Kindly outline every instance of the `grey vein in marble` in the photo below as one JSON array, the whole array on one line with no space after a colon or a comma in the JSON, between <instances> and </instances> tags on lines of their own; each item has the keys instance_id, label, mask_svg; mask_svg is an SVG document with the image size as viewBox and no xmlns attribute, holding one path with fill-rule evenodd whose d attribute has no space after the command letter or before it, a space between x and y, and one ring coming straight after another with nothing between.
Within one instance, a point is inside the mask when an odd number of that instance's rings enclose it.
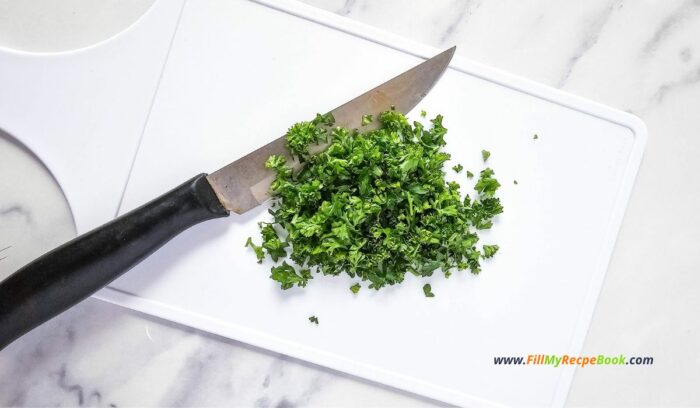
<instances>
[{"instance_id":1,"label":"grey vein in marble","mask_svg":"<svg viewBox=\"0 0 700 408\"><path fill-rule=\"evenodd\" d=\"M11 246L7 246L5 247L0 249L0 253L1 253L11 248ZM7 258L7 256L2 256L2 254L0 254L0 261L1 261Z\"/></svg>"},{"instance_id":2,"label":"grey vein in marble","mask_svg":"<svg viewBox=\"0 0 700 408\"><path fill-rule=\"evenodd\" d=\"M591 48L595 46L598 41L601 32L608 22L611 16L616 10L620 8L622 4L622 0L615 0L612 4L608 5L591 17L589 22L585 26L581 42L577 45L573 54L567 62L563 73L561 77L557 82L555 86L559 88L563 87L570 76L577 63Z\"/></svg>"},{"instance_id":3,"label":"grey vein in marble","mask_svg":"<svg viewBox=\"0 0 700 408\"><path fill-rule=\"evenodd\" d=\"M342 7L337 13L340 15L347 16L353 9L357 1L358 0L346 0Z\"/></svg>"},{"instance_id":4,"label":"grey vein in marble","mask_svg":"<svg viewBox=\"0 0 700 408\"><path fill-rule=\"evenodd\" d=\"M439 43L445 45L454 35L457 29L463 25L467 24L468 17L471 13L472 7L478 7L474 0L455 0L454 4L456 11L451 19L447 24L443 34L440 38Z\"/></svg>"},{"instance_id":5,"label":"grey vein in marble","mask_svg":"<svg viewBox=\"0 0 700 408\"><path fill-rule=\"evenodd\" d=\"M70 383L67 378L67 371L66 364L63 364L58 371L52 374L57 378L57 383L59 388L69 394L74 394L77 401L77 405L81 407L93 402L93 397L98 404L101 399L101 394L97 391L91 391L87 396L83 386L77 383Z\"/></svg>"},{"instance_id":6,"label":"grey vein in marble","mask_svg":"<svg viewBox=\"0 0 700 408\"><path fill-rule=\"evenodd\" d=\"M700 0L687 0L661 22L659 27L645 44L642 49L643 53L642 56L649 56L655 51L662 42L667 40L671 34L675 31L682 25L692 20L700 10Z\"/></svg>"},{"instance_id":7,"label":"grey vein in marble","mask_svg":"<svg viewBox=\"0 0 700 408\"><path fill-rule=\"evenodd\" d=\"M662 84L654 94L653 99L657 104L662 103L667 94L675 90L694 84L698 83L700 80L700 65L685 75L679 79Z\"/></svg>"},{"instance_id":8,"label":"grey vein in marble","mask_svg":"<svg viewBox=\"0 0 700 408\"><path fill-rule=\"evenodd\" d=\"M0 217L5 216L18 216L24 219L25 222L29 224L33 223L31 212L25 208L19 205L11 205L0 209Z\"/></svg>"},{"instance_id":9,"label":"grey vein in marble","mask_svg":"<svg viewBox=\"0 0 700 408\"><path fill-rule=\"evenodd\" d=\"M684 48L680 51L679 56L681 60L682 61L687 63L688 62L692 59L692 51L691 49L686 47L687 48Z\"/></svg>"}]
</instances>

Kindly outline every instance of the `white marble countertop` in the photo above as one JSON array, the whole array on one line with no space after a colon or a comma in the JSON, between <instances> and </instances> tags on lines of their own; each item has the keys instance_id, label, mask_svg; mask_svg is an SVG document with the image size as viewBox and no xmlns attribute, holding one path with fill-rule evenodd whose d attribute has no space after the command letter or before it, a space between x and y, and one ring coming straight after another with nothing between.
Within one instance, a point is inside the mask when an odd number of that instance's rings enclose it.
<instances>
[{"instance_id":1,"label":"white marble countertop","mask_svg":"<svg viewBox=\"0 0 700 408\"><path fill-rule=\"evenodd\" d=\"M578 369L567 403L572 406L700 406L700 250L700 181L700 5L700 0L592 0L588 1L450 0L422 1L380 0L304 0L310 4L431 45L444 47L456 44L461 55L636 114L645 121L650 131L647 148L583 353L654 356L654 365L643 367L599 367ZM426 406L436 403L255 348L175 325L90 299L36 330L0 352L0 406L364 406ZM0 134L0 278L75 234L72 219L59 188L32 155L6 135ZM107 3L98 11L85 0L16 2L0 0L0 45L40 51L83 46L109 36L139 16L152 0Z\"/></svg>"}]
</instances>

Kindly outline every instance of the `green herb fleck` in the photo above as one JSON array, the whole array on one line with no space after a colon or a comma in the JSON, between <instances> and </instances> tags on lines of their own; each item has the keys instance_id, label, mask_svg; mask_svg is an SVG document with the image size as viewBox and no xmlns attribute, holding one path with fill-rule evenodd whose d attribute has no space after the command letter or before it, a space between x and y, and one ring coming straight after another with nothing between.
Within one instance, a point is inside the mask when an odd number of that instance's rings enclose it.
<instances>
[{"instance_id":1,"label":"green herb fleck","mask_svg":"<svg viewBox=\"0 0 700 408\"><path fill-rule=\"evenodd\" d=\"M480 172L480 177L475 186L475 190L480 194L489 197L493 197L500 186L500 183L493 177L494 173L492 169L486 168Z\"/></svg>"},{"instance_id":2,"label":"green herb fleck","mask_svg":"<svg viewBox=\"0 0 700 408\"><path fill-rule=\"evenodd\" d=\"M458 164L452 167L452 168L456 173L460 173L463 169L463 166L460 164Z\"/></svg>"},{"instance_id":3,"label":"green herb fleck","mask_svg":"<svg viewBox=\"0 0 700 408\"><path fill-rule=\"evenodd\" d=\"M483 251L483 257L486 258L490 258L494 256L499 249L499 245L483 245L482 249Z\"/></svg>"},{"instance_id":4,"label":"green herb fleck","mask_svg":"<svg viewBox=\"0 0 700 408\"><path fill-rule=\"evenodd\" d=\"M287 147L292 154L304 161L309 157L308 147L313 144L318 144L322 141L326 141L327 132L327 128L333 125L334 121L333 115L329 113L324 115L318 114L315 119L309 122L300 122L295 124L288 130L286 135ZM278 168L271 165L269 159L266 165L273 170ZM280 156L270 156L276 158L274 163L278 164L280 160Z\"/></svg>"},{"instance_id":5,"label":"green herb fleck","mask_svg":"<svg viewBox=\"0 0 700 408\"><path fill-rule=\"evenodd\" d=\"M357 294L361 288L361 287L360 283L356 283L350 287L350 290L355 294Z\"/></svg>"},{"instance_id":6,"label":"green herb fleck","mask_svg":"<svg viewBox=\"0 0 700 408\"><path fill-rule=\"evenodd\" d=\"M421 117L425 118L427 116L427 112L425 110L421 110L420 115Z\"/></svg>"},{"instance_id":7,"label":"green herb fleck","mask_svg":"<svg viewBox=\"0 0 700 408\"><path fill-rule=\"evenodd\" d=\"M369 124L373 122L373 115L364 115L363 114L361 123L363 127L364 126Z\"/></svg>"},{"instance_id":8,"label":"green herb fleck","mask_svg":"<svg viewBox=\"0 0 700 408\"><path fill-rule=\"evenodd\" d=\"M261 224L261 232L263 240L262 248L264 248L273 261L276 262L280 259L287 256L286 248L288 247L288 243L281 240L277 232L271 224Z\"/></svg>"},{"instance_id":9,"label":"green herb fleck","mask_svg":"<svg viewBox=\"0 0 700 408\"><path fill-rule=\"evenodd\" d=\"M245 247L251 247L254 251L256 255L259 264L262 262L264 258L263 247L257 245L252 242L252 238L250 236L245 243Z\"/></svg>"},{"instance_id":10,"label":"green herb fleck","mask_svg":"<svg viewBox=\"0 0 700 408\"><path fill-rule=\"evenodd\" d=\"M311 272L307 269L303 269L298 272L290 265L283 261L282 265L271 268L271 278L281 284L281 288L285 290L289 289L295 285L302 287L305 287L310 279L312 279Z\"/></svg>"},{"instance_id":11,"label":"green herb fleck","mask_svg":"<svg viewBox=\"0 0 700 408\"><path fill-rule=\"evenodd\" d=\"M489 158L491 154L490 152L486 150L482 150L481 152L483 161L486 162Z\"/></svg>"},{"instance_id":12,"label":"green herb fleck","mask_svg":"<svg viewBox=\"0 0 700 408\"><path fill-rule=\"evenodd\" d=\"M518 181L517 180L513 180L513 183L516 185L518 185Z\"/></svg>"},{"instance_id":13,"label":"green herb fleck","mask_svg":"<svg viewBox=\"0 0 700 408\"><path fill-rule=\"evenodd\" d=\"M310 316L308 319L310 322L316 325L320 324L319 323L319 321L317 317L315 316Z\"/></svg>"},{"instance_id":14,"label":"green herb fleck","mask_svg":"<svg viewBox=\"0 0 700 408\"><path fill-rule=\"evenodd\" d=\"M538 134L534 134L533 139L536 140L539 138Z\"/></svg>"},{"instance_id":15,"label":"green herb fleck","mask_svg":"<svg viewBox=\"0 0 700 408\"><path fill-rule=\"evenodd\" d=\"M474 176L474 175L471 171L467 170L466 173L466 175L468 179L472 179Z\"/></svg>"},{"instance_id":16,"label":"green herb fleck","mask_svg":"<svg viewBox=\"0 0 700 408\"><path fill-rule=\"evenodd\" d=\"M378 128L365 132L332 126L334 120L327 115L318 115L315 120L292 125L286 136L288 150L304 162L303 168L294 172L283 156L271 156L265 165L277 174L272 184L272 221L259 223L263 242L255 254L268 256L275 262L285 258L281 265L271 267L271 276L283 289L306 286L314 274L336 276L344 273L368 284L368 288L375 290L402 282L408 272L420 277L430 277L438 270L448 278L454 269L479 273L482 250L477 249L478 230L491 228L494 218L504 210L495 193L500 186L491 169L482 170L472 197L461 195L459 183L446 181L443 166L451 157L444 151L446 130L439 114L425 126L419 122L410 123L401 112L391 110L377 115ZM309 154L309 145L322 142L329 144L321 153Z\"/></svg>"},{"instance_id":17,"label":"green herb fleck","mask_svg":"<svg viewBox=\"0 0 700 408\"><path fill-rule=\"evenodd\" d=\"M436 296L432 293L430 284L426 284L423 286L423 290L425 297L432 297Z\"/></svg>"}]
</instances>

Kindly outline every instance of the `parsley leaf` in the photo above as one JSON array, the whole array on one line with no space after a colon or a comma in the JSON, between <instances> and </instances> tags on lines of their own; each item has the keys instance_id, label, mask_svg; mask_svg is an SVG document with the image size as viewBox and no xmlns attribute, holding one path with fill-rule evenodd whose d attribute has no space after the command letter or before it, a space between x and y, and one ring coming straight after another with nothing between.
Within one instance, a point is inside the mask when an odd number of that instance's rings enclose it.
<instances>
[{"instance_id":1,"label":"parsley leaf","mask_svg":"<svg viewBox=\"0 0 700 408\"><path fill-rule=\"evenodd\" d=\"M460 164L458 164L452 167L452 168L456 173L460 173L463 169L463 166Z\"/></svg>"},{"instance_id":2,"label":"parsley leaf","mask_svg":"<svg viewBox=\"0 0 700 408\"><path fill-rule=\"evenodd\" d=\"M262 227L261 231L263 239L262 247L266 250L268 254L275 263L278 259L286 257L288 253L284 250L288 245L288 243L282 241L279 237L277 232L271 224L267 224Z\"/></svg>"},{"instance_id":3,"label":"parsley leaf","mask_svg":"<svg viewBox=\"0 0 700 408\"><path fill-rule=\"evenodd\" d=\"M271 278L281 284L281 288L285 290L290 288L296 285L304 288L308 282L312 277L310 271L307 269L302 269L298 274L293 267L285 262L279 266L271 268Z\"/></svg>"},{"instance_id":4,"label":"parsley leaf","mask_svg":"<svg viewBox=\"0 0 700 408\"><path fill-rule=\"evenodd\" d=\"M245 243L245 247L251 247L254 251L256 255L259 264L262 262L264 258L263 247L257 245L252 242L252 238L250 236Z\"/></svg>"},{"instance_id":5,"label":"parsley leaf","mask_svg":"<svg viewBox=\"0 0 700 408\"><path fill-rule=\"evenodd\" d=\"M361 123L363 127L364 126L369 124L373 122L373 115L364 115L363 114Z\"/></svg>"},{"instance_id":6,"label":"parsley leaf","mask_svg":"<svg viewBox=\"0 0 700 408\"><path fill-rule=\"evenodd\" d=\"M423 290L425 297L433 297L436 296L432 293L430 284L426 284L423 286Z\"/></svg>"},{"instance_id":7,"label":"parsley leaf","mask_svg":"<svg viewBox=\"0 0 700 408\"><path fill-rule=\"evenodd\" d=\"M474 176L474 175L471 171L467 170L466 173L466 175L468 179L472 179Z\"/></svg>"},{"instance_id":8,"label":"parsley leaf","mask_svg":"<svg viewBox=\"0 0 700 408\"><path fill-rule=\"evenodd\" d=\"M319 323L319 321L317 317L315 316L310 316L308 319L310 322L316 325L320 324Z\"/></svg>"},{"instance_id":9,"label":"parsley leaf","mask_svg":"<svg viewBox=\"0 0 700 408\"><path fill-rule=\"evenodd\" d=\"M358 283L356 283L350 287L350 290L355 294L357 294L361 288L361 285Z\"/></svg>"},{"instance_id":10,"label":"parsley leaf","mask_svg":"<svg viewBox=\"0 0 700 408\"><path fill-rule=\"evenodd\" d=\"M499 245L483 245L482 250L483 248L483 257L486 258L490 258L494 256L499 249Z\"/></svg>"},{"instance_id":11,"label":"parsley leaf","mask_svg":"<svg viewBox=\"0 0 700 408\"><path fill-rule=\"evenodd\" d=\"M500 186L500 183L493 177L494 173L492 169L486 168L480 172L480 177L475 186L475 190L481 195L487 197L493 197L495 193Z\"/></svg>"},{"instance_id":12,"label":"parsley leaf","mask_svg":"<svg viewBox=\"0 0 700 408\"><path fill-rule=\"evenodd\" d=\"M485 163L489 158L491 154L490 152L486 150L482 150L481 152L482 154L482 158Z\"/></svg>"}]
</instances>

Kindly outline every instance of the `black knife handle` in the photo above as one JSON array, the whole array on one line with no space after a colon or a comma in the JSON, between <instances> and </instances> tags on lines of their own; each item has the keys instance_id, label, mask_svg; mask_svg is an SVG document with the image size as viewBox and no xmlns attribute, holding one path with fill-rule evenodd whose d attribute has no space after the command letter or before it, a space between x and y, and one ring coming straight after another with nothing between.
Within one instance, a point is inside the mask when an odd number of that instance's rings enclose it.
<instances>
[{"instance_id":1,"label":"black knife handle","mask_svg":"<svg viewBox=\"0 0 700 408\"><path fill-rule=\"evenodd\" d=\"M203 221L226 216L230 213L221 205L207 179L205 174L201 174L146 204L68 242L49 252L20 269L0 283L0 350L22 335L81 301L126 272L181 232Z\"/></svg>"}]
</instances>

